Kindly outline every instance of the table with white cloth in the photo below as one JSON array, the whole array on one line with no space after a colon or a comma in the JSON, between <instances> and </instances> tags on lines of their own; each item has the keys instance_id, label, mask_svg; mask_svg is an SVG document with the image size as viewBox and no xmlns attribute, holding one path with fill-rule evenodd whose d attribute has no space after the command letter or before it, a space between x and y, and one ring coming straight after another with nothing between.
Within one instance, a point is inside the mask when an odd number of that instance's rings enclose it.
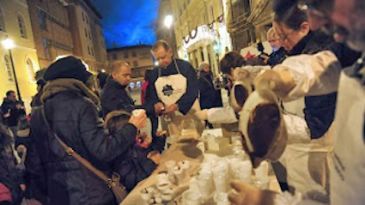
<instances>
[{"instance_id":1,"label":"table with white cloth","mask_svg":"<svg viewBox=\"0 0 365 205\"><path fill-rule=\"evenodd\" d=\"M161 163L149 177L142 181L132 190L121 204L124 205L149 204L141 196L141 191L151 186L155 186L158 180L158 176L162 173L167 171L166 162L171 161L176 161L176 162L184 160L189 161L190 166L189 167L186 175L182 183L175 187L174 198L168 203L160 203L163 204L188 204L183 202L184 194L190 192L195 189L199 189L199 187L194 187L197 181L207 167L212 177L214 170L224 169L228 174L228 169L232 170L231 166L235 166L238 164L243 163L241 169L245 169L246 166L252 167L247 158L242 160L233 154L228 152L224 154L226 156L221 156L217 153L212 152L201 147L207 144L206 143L205 139L204 142L194 141L189 141L172 144L168 149L164 151L161 157ZM226 189L217 195L218 190L208 193L211 194L216 193L211 196L209 200L202 203L194 202L194 204L218 204L213 202L219 197L224 198L221 200L228 202L227 195L231 189L229 186L229 182L232 178L226 180ZM277 192L281 192L276 178L272 171L270 163L265 163L268 170L267 179L268 179L264 188L272 190ZM261 184L257 184L258 180L255 180L257 172L252 170L249 174L252 184L256 185L262 188ZM236 155L239 151L240 158L244 154L243 150L238 150L232 147L235 145L230 144L224 149L229 150L236 150ZM214 190L214 183L220 183L216 181L216 178L215 174L210 181L215 181L212 186ZM209 164L215 168L208 167ZM240 169L240 168L233 168L233 170ZM200 186L200 191L205 191L201 188ZM240 175L240 173L236 173L236 175ZM219 204L226 204L221 202Z\"/></svg>"}]
</instances>

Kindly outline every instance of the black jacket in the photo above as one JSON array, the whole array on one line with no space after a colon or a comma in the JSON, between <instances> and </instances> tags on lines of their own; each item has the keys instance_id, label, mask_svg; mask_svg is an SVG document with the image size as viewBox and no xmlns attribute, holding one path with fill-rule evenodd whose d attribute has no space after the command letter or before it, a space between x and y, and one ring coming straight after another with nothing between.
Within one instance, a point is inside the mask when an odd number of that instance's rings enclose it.
<instances>
[{"instance_id":1,"label":"black jacket","mask_svg":"<svg viewBox=\"0 0 365 205\"><path fill-rule=\"evenodd\" d=\"M267 65L274 66L281 63L285 60L286 56L286 52L284 48L282 46L279 50L275 51L273 51L269 56L268 63L269 64Z\"/></svg>"},{"instance_id":2,"label":"black jacket","mask_svg":"<svg viewBox=\"0 0 365 205\"><path fill-rule=\"evenodd\" d=\"M220 90L215 90L212 78L212 74L200 71L199 76L199 89L200 95L199 100L201 109L207 109L217 107L222 107L222 101L221 94Z\"/></svg>"},{"instance_id":3,"label":"black jacket","mask_svg":"<svg viewBox=\"0 0 365 205\"><path fill-rule=\"evenodd\" d=\"M316 139L322 137L327 131L331 125L334 119L336 104L337 96L337 92L333 92L328 94L316 96L305 96L305 107L304 112L307 125L310 130L311 138ZM302 54L314 54L320 51L329 50L333 52L336 56L342 66L346 66L350 64L353 64L358 57L358 53L348 48L344 45L335 42L333 38L321 32L317 31L318 32L311 32L295 45L293 49L289 52L289 56L297 55Z\"/></svg>"},{"instance_id":4,"label":"black jacket","mask_svg":"<svg viewBox=\"0 0 365 205\"><path fill-rule=\"evenodd\" d=\"M78 153L89 161L96 167L110 176L111 170L108 163L124 153L128 149L133 146L137 130L133 125L128 123L113 136L107 134L103 127L103 122L98 116L97 106L96 105L97 97L92 95L88 89L80 81L74 80L55 80L50 83L44 88L42 98L46 115L52 128L67 145L71 147ZM49 135L40 107L33 112L31 123L31 136L33 140L29 155L26 162L30 187L37 186L32 190L37 190L35 198L42 199L44 204L60 205L71 204L85 204L92 205L115 204L113 195L105 183L84 167L71 156L68 156L53 136Z\"/></svg>"},{"instance_id":5,"label":"black jacket","mask_svg":"<svg viewBox=\"0 0 365 205\"><path fill-rule=\"evenodd\" d=\"M18 120L21 115L25 115L26 114L24 109L18 109L17 110L16 105L21 103L18 101L11 101L6 98L4 98L4 100L1 106L1 111L2 115L3 115L10 111L10 116L6 118L2 116L4 118L3 120L4 124L10 127L12 127L17 126Z\"/></svg>"},{"instance_id":6,"label":"black jacket","mask_svg":"<svg viewBox=\"0 0 365 205\"><path fill-rule=\"evenodd\" d=\"M101 104L104 117L106 116L106 114L112 111L117 110L124 110L130 112L134 109L135 109L134 101L133 100L129 95L126 90L126 86L121 85L113 79L114 78L109 77L102 91L101 98Z\"/></svg>"}]
</instances>

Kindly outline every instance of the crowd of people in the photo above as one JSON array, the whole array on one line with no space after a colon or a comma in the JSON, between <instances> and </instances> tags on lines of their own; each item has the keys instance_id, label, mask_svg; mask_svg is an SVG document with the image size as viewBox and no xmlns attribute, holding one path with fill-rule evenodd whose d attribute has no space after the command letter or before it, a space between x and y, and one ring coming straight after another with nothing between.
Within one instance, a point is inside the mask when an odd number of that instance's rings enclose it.
<instances>
[{"instance_id":1,"label":"crowd of people","mask_svg":"<svg viewBox=\"0 0 365 205\"><path fill-rule=\"evenodd\" d=\"M158 40L152 48L152 53L159 65L146 72L141 94L142 104L137 106L127 90L132 74L130 65L123 61L115 61L110 66L110 75L98 74L97 83L84 62L75 56L65 56L54 61L42 74L38 81L38 93L33 97L31 113L27 116L23 102L17 100L16 92L8 90L1 106L0 141L0 204L96 204L117 204L111 185L94 173L103 173L112 180L116 178L128 193L141 181L149 176L160 163L161 154L185 126L194 127L199 134L202 129L216 128L220 124L236 122L237 129L243 133L244 149L249 156L255 168L265 159L271 162L283 193L261 190L241 182L231 182L234 191L229 195L230 202L235 205L318 204L362 204L365 200L363 193L365 172L365 125L364 58L362 54L365 50L365 2L361 0L273 0L273 25L266 35L272 50L271 54L264 53L262 44L257 45L261 55L248 59L234 51L228 53L220 60L219 67L221 73L220 80L215 80L208 63L204 62L196 69L188 62L173 55L173 50L166 41ZM280 126L273 126L278 122L270 118L271 112L264 113L260 125L264 138L247 136L238 124L242 124L242 110L254 91L263 99L270 100L274 97L280 104ZM227 89L231 105L223 107L221 88ZM83 160L91 164L86 166Z\"/></svg>"}]
</instances>

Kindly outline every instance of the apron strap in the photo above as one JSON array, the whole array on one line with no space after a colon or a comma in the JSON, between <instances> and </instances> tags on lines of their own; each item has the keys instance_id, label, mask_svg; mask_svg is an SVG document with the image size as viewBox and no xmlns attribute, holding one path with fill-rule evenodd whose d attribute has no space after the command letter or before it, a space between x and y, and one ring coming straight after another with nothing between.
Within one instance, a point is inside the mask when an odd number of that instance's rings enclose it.
<instances>
[{"instance_id":1,"label":"apron strap","mask_svg":"<svg viewBox=\"0 0 365 205\"><path fill-rule=\"evenodd\" d=\"M179 75L180 74L181 74L180 70L178 66L175 58L173 58L174 64L176 69ZM161 77L161 69L159 66L158 73L158 77Z\"/></svg>"}]
</instances>

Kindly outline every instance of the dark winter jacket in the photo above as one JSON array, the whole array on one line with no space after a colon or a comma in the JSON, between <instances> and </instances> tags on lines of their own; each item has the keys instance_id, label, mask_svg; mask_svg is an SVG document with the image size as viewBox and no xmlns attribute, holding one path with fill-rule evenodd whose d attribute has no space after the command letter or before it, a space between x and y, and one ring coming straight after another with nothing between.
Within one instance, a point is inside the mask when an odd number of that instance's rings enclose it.
<instances>
[{"instance_id":1,"label":"dark winter jacket","mask_svg":"<svg viewBox=\"0 0 365 205\"><path fill-rule=\"evenodd\" d=\"M11 192L12 197L13 201L12 204L20 204L21 196L20 184L23 182L23 176L22 172L16 165L16 161L12 147L10 133L8 129L4 125L0 124L0 183L4 184Z\"/></svg>"},{"instance_id":2,"label":"dark winter jacket","mask_svg":"<svg viewBox=\"0 0 365 205\"><path fill-rule=\"evenodd\" d=\"M272 52L269 56L268 62L267 62L269 66L274 66L283 62L284 61L286 57L286 53L284 48L282 46L279 50L275 51Z\"/></svg>"},{"instance_id":3,"label":"dark winter jacket","mask_svg":"<svg viewBox=\"0 0 365 205\"><path fill-rule=\"evenodd\" d=\"M310 131L311 137L312 139L316 139L322 137L327 131L331 125L334 119L336 105L337 93L338 92L334 92L323 95L315 96L305 96L305 107L304 112L307 125ZM293 49L289 52L289 56L297 55L302 54L314 54L320 51L326 50L330 50L335 54L342 66L353 64L358 57L357 53L340 44L335 42L333 38L323 33L316 31L318 32L311 32L295 45Z\"/></svg>"},{"instance_id":4,"label":"dark winter jacket","mask_svg":"<svg viewBox=\"0 0 365 205\"><path fill-rule=\"evenodd\" d=\"M199 77L199 89L200 95L199 100L201 108L202 109L207 109L217 107L222 107L222 101L221 94L220 90L216 90L214 87L212 74L210 72L208 73L201 71L200 70Z\"/></svg>"},{"instance_id":5,"label":"dark winter jacket","mask_svg":"<svg viewBox=\"0 0 365 205\"><path fill-rule=\"evenodd\" d=\"M42 97L41 99L43 103L46 116L52 128L67 145L71 147L78 153L89 161L96 167L110 176L111 170L108 163L133 146L137 130L133 125L128 123L113 136L107 134L103 127L103 122L98 116L97 106L98 100L96 96L91 93L81 81L69 79L58 79L49 82L44 88ZM29 157L26 163L30 177L30 185L34 184L44 186L35 188L41 196L34 196L37 198L47 198L46 204L58 205L73 204L77 205L81 204L96 205L111 204L115 203L113 195L105 183L84 167L71 156L67 155L52 135L49 135L40 109L36 109L33 113L31 121L31 136L34 142L29 154L33 157ZM31 182L33 178L36 182Z\"/></svg>"},{"instance_id":6,"label":"dark winter jacket","mask_svg":"<svg viewBox=\"0 0 365 205\"><path fill-rule=\"evenodd\" d=\"M10 127L18 126L17 125L17 124L19 117L26 114L24 109L20 109L16 108L16 105L21 103L18 101L11 101L6 98L4 98L4 100L1 106L1 111L2 115L3 115L9 112L10 110L10 116L6 118L2 116L4 119L3 120L4 124Z\"/></svg>"},{"instance_id":7,"label":"dark winter jacket","mask_svg":"<svg viewBox=\"0 0 365 205\"><path fill-rule=\"evenodd\" d=\"M101 104L104 117L110 112L116 110L124 110L130 112L134 109L135 109L134 101L130 96L126 90L126 86L123 86L117 82L111 77L109 77L103 89L101 97Z\"/></svg>"}]
</instances>

